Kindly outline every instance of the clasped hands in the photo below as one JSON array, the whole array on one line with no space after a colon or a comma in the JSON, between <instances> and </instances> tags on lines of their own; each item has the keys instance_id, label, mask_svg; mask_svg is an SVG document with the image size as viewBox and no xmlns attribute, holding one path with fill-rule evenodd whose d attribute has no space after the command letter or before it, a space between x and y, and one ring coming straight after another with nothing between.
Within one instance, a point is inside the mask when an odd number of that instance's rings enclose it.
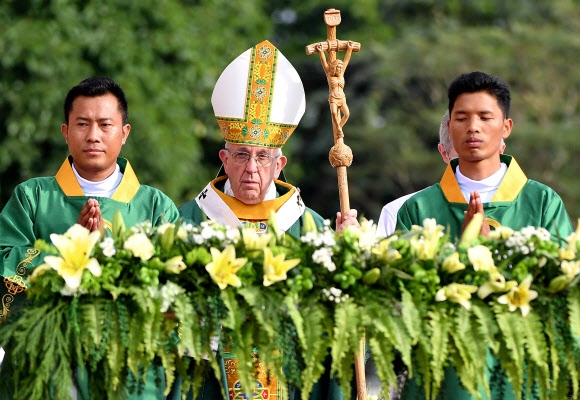
<instances>
[{"instance_id":1,"label":"clasped hands","mask_svg":"<svg viewBox=\"0 0 580 400\"><path fill-rule=\"evenodd\" d=\"M89 199L82 208L78 218L77 223L88 229L90 231L103 231L105 226L103 218L101 212L99 202L95 199Z\"/></svg>"},{"instance_id":2,"label":"clasped hands","mask_svg":"<svg viewBox=\"0 0 580 400\"><path fill-rule=\"evenodd\" d=\"M470 199L468 205L467 211L464 212L464 221L462 227L462 232L464 232L466 227L473 218L475 214L479 213L484 216L480 232L480 236L489 237L490 231L490 226L485 217L483 205L480 195L477 191L472 191L474 192L470 192Z\"/></svg>"}]
</instances>

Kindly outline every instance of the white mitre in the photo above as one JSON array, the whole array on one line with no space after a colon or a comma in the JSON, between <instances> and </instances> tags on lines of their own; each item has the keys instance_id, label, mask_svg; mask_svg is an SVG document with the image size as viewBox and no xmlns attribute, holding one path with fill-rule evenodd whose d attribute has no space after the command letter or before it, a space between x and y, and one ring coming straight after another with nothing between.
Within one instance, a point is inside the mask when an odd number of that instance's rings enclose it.
<instances>
[{"instance_id":1,"label":"white mitre","mask_svg":"<svg viewBox=\"0 0 580 400\"><path fill-rule=\"evenodd\" d=\"M305 111L305 94L302 82L296 70L278 49L266 40L247 50L230 63L220 76L214 88L211 100L215 115L226 142L273 148L279 148L283 146L298 124Z\"/></svg>"}]
</instances>

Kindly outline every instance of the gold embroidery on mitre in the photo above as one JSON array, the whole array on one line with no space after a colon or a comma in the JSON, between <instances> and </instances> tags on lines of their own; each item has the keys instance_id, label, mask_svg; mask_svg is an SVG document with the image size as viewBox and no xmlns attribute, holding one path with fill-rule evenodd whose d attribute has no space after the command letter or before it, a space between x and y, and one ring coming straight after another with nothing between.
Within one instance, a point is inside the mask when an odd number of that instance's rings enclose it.
<instances>
[{"instance_id":1,"label":"gold embroidery on mitre","mask_svg":"<svg viewBox=\"0 0 580 400\"><path fill-rule=\"evenodd\" d=\"M26 289L26 284L25 279L27 272L27 267L31 265L31 261L40 254L40 249L32 248L27 250L26 255L28 256L18 264L16 268L16 275L9 276L4 278L4 283L8 293L2 297L2 309L0 312L0 323L6 319L9 311L10 311L10 304L14 301L14 296L25 291Z\"/></svg>"},{"instance_id":2,"label":"gold embroidery on mitre","mask_svg":"<svg viewBox=\"0 0 580 400\"><path fill-rule=\"evenodd\" d=\"M218 124L226 141L235 144L247 144L275 148L282 147L298 125L277 123L270 121L271 114L274 97L274 88L278 56L278 50L267 40L252 48L250 63L244 117L241 119L216 116Z\"/></svg>"}]
</instances>

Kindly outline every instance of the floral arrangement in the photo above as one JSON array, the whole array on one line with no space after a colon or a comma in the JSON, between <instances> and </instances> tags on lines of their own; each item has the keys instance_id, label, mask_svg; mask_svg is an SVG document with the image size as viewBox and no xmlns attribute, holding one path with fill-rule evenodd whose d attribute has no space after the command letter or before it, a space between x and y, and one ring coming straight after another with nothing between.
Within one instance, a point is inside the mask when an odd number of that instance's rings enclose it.
<instances>
[{"instance_id":1,"label":"floral arrangement","mask_svg":"<svg viewBox=\"0 0 580 400\"><path fill-rule=\"evenodd\" d=\"M100 388L90 392L94 398L117 398L121 390L132 392L143 390L145 379L165 380L166 395L179 375L183 392L200 386L204 373L220 374L215 347L234 346L242 388L252 388L256 347L260 358L283 383L298 386L305 396L324 371L323 362L330 354L332 361L331 371L348 394L353 373L353 355L359 352L361 339L367 343L384 386L395 385L403 368L427 398L435 398L441 388L446 368L453 368L464 388L477 397L497 389L486 375L486 358L495 358L500 376L507 376L518 398L533 392L539 399L579 397L580 351L580 230L557 243L545 229L529 227L516 231L503 227L491 232L490 239L478 236L482 218L474 218L459 243L452 243L443 228L430 219L406 233L398 232L389 238L376 238L374 222L362 220L360 228L334 233L327 224L319 230L309 214L301 238L280 234L272 216L268 233L259 236L250 229L230 229L208 221L196 227L182 222L153 227L147 222L128 228L117 214L109 237L74 226L63 235L51 235L51 244L38 240L36 247L48 254L28 279L29 304L0 329L0 344L9 350L0 371L0 386L12 385L15 399L70 398L70 388Z\"/></svg>"}]
</instances>

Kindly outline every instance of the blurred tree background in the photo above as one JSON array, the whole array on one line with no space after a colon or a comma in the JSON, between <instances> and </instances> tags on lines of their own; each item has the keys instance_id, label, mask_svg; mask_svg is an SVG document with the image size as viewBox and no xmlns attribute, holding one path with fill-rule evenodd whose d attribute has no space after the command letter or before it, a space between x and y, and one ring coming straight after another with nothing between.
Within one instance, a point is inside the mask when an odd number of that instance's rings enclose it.
<instances>
[{"instance_id":1,"label":"blurred tree background","mask_svg":"<svg viewBox=\"0 0 580 400\"><path fill-rule=\"evenodd\" d=\"M341 10L342 21L337 30L339 39L361 42L361 52L354 53L345 75L351 118L345 126L345 141L354 152L354 161L348 172L351 205L361 214L376 221L384 203L438 181L445 167L436 149L440 119L447 106L446 87L457 74L478 69L501 77L511 85L514 129L507 143L506 153L515 155L528 177L546 183L560 193L573 220L580 217L580 185L575 184L580 162L574 155L580 153L580 70L576 64L580 54L580 7L575 0L395 0L299 0L5 0L0 3L0 208L6 203L15 185L33 176L54 175L68 152L59 130L63 120L62 104L69 89L87 76L108 75L120 83L128 95L131 135L121 154L130 159L142 183L158 187L172 197L178 206L193 198L219 170L218 150L224 145L210 103L212 88L223 69L244 50L267 38L294 64L303 79L307 97L307 113L283 150L290 160L285 172L289 181L299 187L307 204L328 219L339 209L336 173L327 160L332 141L327 82L317 55L306 56L304 46L327 39L322 15L328 7Z\"/></svg>"}]
</instances>

